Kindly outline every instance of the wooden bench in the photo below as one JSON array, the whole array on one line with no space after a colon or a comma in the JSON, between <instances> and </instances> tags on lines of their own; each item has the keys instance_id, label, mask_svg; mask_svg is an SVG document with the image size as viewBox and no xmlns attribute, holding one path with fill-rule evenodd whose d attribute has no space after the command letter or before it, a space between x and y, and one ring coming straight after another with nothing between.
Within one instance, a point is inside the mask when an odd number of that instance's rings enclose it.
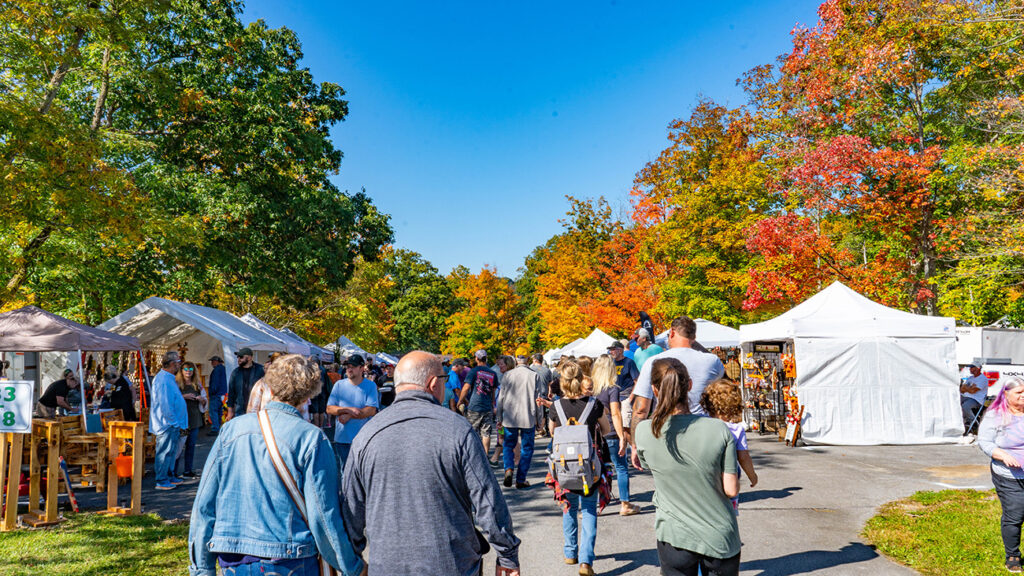
<instances>
[{"instance_id":1,"label":"wooden bench","mask_svg":"<svg viewBox=\"0 0 1024 576\"><path fill-rule=\"evenodd\" d=\"M92 484L98 493L106 490L106 477L108 462L107 437L105 433L88 433L83 429L81 416L69 416L56 419L61 427L62 448L65 461L69 467L80 467L80 471L70 474L72 482L87 485Z\"/></svg>"}]
</instances>

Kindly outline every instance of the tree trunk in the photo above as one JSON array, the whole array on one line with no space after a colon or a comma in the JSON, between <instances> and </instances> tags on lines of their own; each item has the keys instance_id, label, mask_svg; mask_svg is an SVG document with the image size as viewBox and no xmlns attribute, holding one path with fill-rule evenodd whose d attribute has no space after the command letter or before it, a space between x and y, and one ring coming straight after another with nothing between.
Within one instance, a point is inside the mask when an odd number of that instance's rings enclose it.
<instances>
[{"instance_id":1,"label":"tree trunk","mask_svg":"<svg viewBox=\"0 0 1024 576\"><path fill-rule=\"evenodd\" d=\"M85 28L76 28L75 31L74 41L65 54L63 59L51 78L43 104L39 107L39 112L44 115L48 113L60 89L65 77L71 66L71 56L77 52L85 33Z\"/></svg>"},{"instance_id":2,"label":"tree trunk","mask_svg":"<svg viewBox=\"0 0 1024 576\"><path fill-rule=\"evenodd\" d=\"M90 130L94 133L100 126L104 108L109 88L109 62L111 54L111 48L108 44L104 51L102 63L102 77L101 84L94 109Z\"/></svg>"},{"instance_id":3,"label":"tree trunk","mask_svg":"<svg viewBox=\"0 0 1024 576\"><path fill-rule=\"evenodd\" d=\"M52 225L47 224L24 248L17 264L15 272L8 281L5 287L5 291L9 294L13 294L20 287L27 277L30 266L29 262L36 252L46 243L54 229Z\"/></svg>"}]
</instances>

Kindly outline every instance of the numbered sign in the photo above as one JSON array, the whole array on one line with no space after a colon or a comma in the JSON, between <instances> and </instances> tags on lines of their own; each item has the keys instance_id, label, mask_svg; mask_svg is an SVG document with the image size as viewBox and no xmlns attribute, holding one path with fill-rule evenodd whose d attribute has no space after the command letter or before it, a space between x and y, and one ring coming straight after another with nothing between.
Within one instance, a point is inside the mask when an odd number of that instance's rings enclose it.
<instances>
[{"instance_id":1,"label":"numbered sign","mask_svg":"<svg viewBox=\"0 0 1024 576\"><path fill-rule=\"evenodd\" d=\"M31 433L33 399L33 383L29 381L0 381L0 433L8 432L13 433Z\"/></svg>"}]
</instances>

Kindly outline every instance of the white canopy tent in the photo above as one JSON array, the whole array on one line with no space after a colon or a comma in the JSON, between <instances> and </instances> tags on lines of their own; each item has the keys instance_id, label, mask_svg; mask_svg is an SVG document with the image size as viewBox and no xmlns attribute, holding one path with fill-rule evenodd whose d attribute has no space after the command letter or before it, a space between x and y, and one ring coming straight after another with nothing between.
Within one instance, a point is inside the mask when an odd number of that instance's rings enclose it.
<instances>
[{"instance_id":1,"label":"white canopy tent","mask_svg":"<svg viewBox=\"0 0 1024 576\"><path fill-rule=\"evenodd\" d=\"M854 445L955 443L964 431L958 396L958 377L955 359L955 324L952 318L921 316L889 308L869 300L839 282L835 283L784 314L765 322L740 327L741 343L792 340L796 364L796 393L804 411L801 434L808 443Z\"/></svg>"},{"instance_id":2,"label":"white canopy tent","mask_svg":"<svg viewBox=\"0 0 1024 576\"><path fill-rule=\"evenodd\" d=\"M223 358L228 375L237 365L235 354L242 347L251 347L259 361L260 351L264 356L273 351L283 351L284 346L281 341L249 325L230 313L216 309L155 297L151 297L101 324L100 328L112 332L137 338L145 349L170 350L185 341L188 349L186 359L202 367L203 374L210 374L208 359L215 354Z\"/></svg>"},{"instance_id":3,"label":"white canopy tent","mask_svg":"<svg viewBox=\"0 0 1024 576\"><path fill-rule=\"evenodd\" d=\"M393 365L397 365L399 358L395 356L382 352L378 352L376 355L377 360L382 363L385 363Z\"/></svg>"},{"instance_id":4,"label":"white canopy tent","mask_svg":"<svg viewBox=\"0 0 1024 576\"><path fill-rule=\"evenodd\" d=\"M616 340L596 327L586 338L577 341L567 346L561 350L560 356L573 356L578 357L585 356L593 358L597 358L602 354L607 353L607 348Z\"/></svg>"},{"instance_id":5,"label":"white canopy tent","mask_svg":"<svg viewBox=\"0 0 1024 576\"><path fill-rule=\"evenodd\" d=\"M336 341L342 356L347 357L357 354L362 355L364 359L374 355L361 348L349 339L342 335Z\"/></svg>"},{"instance_id":6,"label":"white canopy tent","mask_svg":"<svg viewBox=\"0 0 1024 576\"><path fill-rule=\"evenodd\" d=\"M314 353L308 344L300 340L295 339L274 328L251 313L248 313L238 318L243 322L276 340L281 343L281 350L290 354L298 354L308 356Z\"/></svg>"},{"instance_id":7,"label":"white canopy tent","mask_svg":"<svg viewBox=\"0 0 1024 576\"><path fill-rule=\"evenodd\" d=\"M543 359L545 364L551 364L555 362L560 356L560 348L554 348L547 351L543 354Z\"/></svg>"},{"instance_id":8,"label":"white canopy tent","mask_svg":"<svg viewBox=\"0 0 1024 576\"><path fill-rule=\"evenodd\" d=\"M310 354L316 354L320 356L321 361L330 362L334 362L334 353L330 350L326 348L318 346L306 340L294 332L287 328L281 328L280 332L309 346L310 350Z\"/></svg>"},{"instance_id":9,"label":"white canopy tent","mask_svg":"<svg viewBox=\"0 0 1024 576\"><path fill-rule=\"evenodd\" d=\"M694 319L697 325L696 340L706 348L723 347L721 348L734 347L740 346L740 331L736 329L703 319ZM667 330L662 333L657 335L654 342L663 348L668 348L667 342L669 330Z\"/></svg>"},{"instance_id":10,"label":"white canopy tent","mask_svg":"<svg viewBox=\"0 0 1024 576\"><path fill-rule=\"evenodd\" d=\"M584 341L584 338L579 338L560 348L548 351L545 355L545 361L552 363L557 361L562 355L570 355L566 352Z\"/></svg>"}]
</instances>

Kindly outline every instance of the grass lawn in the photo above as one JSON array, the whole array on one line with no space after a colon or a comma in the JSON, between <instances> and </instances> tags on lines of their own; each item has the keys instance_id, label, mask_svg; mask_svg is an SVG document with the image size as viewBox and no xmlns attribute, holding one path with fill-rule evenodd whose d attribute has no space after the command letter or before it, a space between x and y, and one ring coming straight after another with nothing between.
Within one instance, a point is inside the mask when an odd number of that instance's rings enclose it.
<instances>
[{"instance_id":1,"label":"grass lawn","mask_svg":"<svg viewBox=\"0 0 1024 576\"><path fill-rule=\"evenodd\" d=\"M68 520L55 527L35 530L20 529L0 535L0 574L7 576L33 575L62 576L93 576L128 575L179 576L188 572L188 527L187 523L165 522L154 514L132 517L109 517L91 513L67 514Z\"/></svg>"},{"instance_id":2,"label":"grass lawn","mask_svg":"<svg viewBox=\"0 0 1024 576\"><path fill-rule=\"evenodd\" d=\"M869 520L863 535L885 555L916 570L926 576L953 576L1006 574L999 523L1001 512L1000 505L994 491L950 490L938 492L919 492L909 498L884 505L879 514Z\"/></svg>"}]
</instances>

